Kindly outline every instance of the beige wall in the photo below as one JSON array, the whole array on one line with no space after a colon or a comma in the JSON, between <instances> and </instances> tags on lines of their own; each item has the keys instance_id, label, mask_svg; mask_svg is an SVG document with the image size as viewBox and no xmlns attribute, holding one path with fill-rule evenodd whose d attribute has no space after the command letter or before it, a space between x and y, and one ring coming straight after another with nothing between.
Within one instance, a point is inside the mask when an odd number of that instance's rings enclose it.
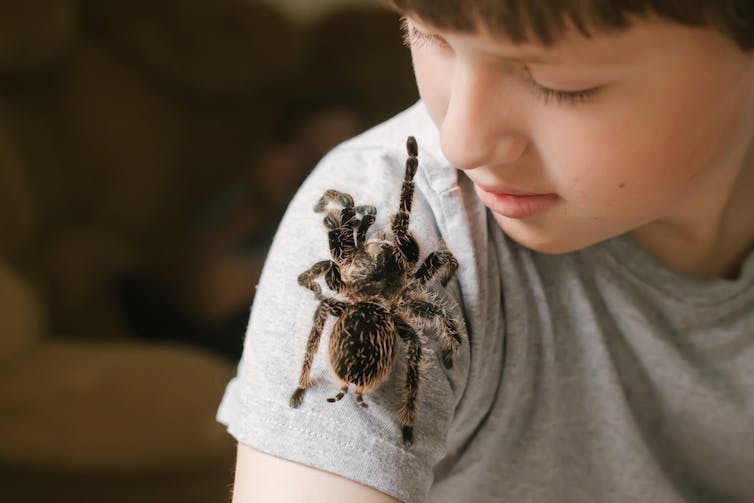
<instances>
[{"instance_id":1,"label":"beige wall","mask_svg":"<svg viewBox=\"0 0 754 503\"><path fill-rule=\"evenodd\" d=\"M345 5L353 5L374 6L378 5L378 0L257 0L277 6L288 12L294 19L304 22L308 22L320 15L327 12L332 9Z\"/></svg>"}]
</instances>

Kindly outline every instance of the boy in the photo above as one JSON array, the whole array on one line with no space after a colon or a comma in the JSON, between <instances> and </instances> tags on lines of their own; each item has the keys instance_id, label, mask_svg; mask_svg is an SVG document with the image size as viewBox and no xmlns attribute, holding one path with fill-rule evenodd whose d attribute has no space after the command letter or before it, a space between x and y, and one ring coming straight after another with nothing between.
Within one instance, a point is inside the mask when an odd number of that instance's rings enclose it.
<instances>
[{"instance_id":1,"label":"boy","mask_svg":"<svg viewBox=\"0 0 754 503\"><path fill-rule=\"evenodd\" d=\"M696 2L662 1L394 0L393 6L406 16L406 29L422 101L404 113L332 152L302 187L282 223L259 287L238 376L229 386L218 416L240 442L234 501L421 502L754 501L754 184L754 10L750 2L727 0ZM298 409L289 408L317 300L296 283L296 275L327 256L326 232L312 206L326 189L335 188L378 208L377 228L386 227L397 206L408 134L419 140L419 165L410 227L425 254L445 242L460 264L455 279L437 293L451 297L461 326L462 348L452 369L445 369L433 353L428 360L410 448L401 443L395 418L396 377L367 398L369 408L357 407L352 394L334 405L325 401L334 391L323 357L312 375L322 375Z\"/></svg>"}]
</instances>

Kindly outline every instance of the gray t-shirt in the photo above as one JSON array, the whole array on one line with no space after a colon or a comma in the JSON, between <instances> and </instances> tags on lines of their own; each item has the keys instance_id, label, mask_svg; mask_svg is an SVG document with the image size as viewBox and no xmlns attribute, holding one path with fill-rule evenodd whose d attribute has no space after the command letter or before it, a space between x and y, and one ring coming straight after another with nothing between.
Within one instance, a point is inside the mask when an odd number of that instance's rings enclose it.
<instances>
[{"instance_id":1,"label":"gray t-shirt","mask_svg":"<svg viewBox=\"0 0 754 503\"><path fill-rule=\"evenodd\" d=\"M406 502L609 502L754 501L754 253L748 256L737 280L701 279L670 271L627 235L573 253L545 256L522 247L506 237L477 198L468 179L449 164L440 151L438 133L421 102L391 120L337 148L322 161L294 198L275 238L257 292L237 377L229 385L217 416L238 441L262 451L331 472L374 487ZM339 392L327 363L327 338L334 319L326 325L312 375L317 379L299 408L290 408L289 399L297 384L317 301L312 292L298 285L297 276L317 261L329 258L327 231L313 206L327 188L350 193L358 204L374 204L378 209L375 231L386 229L398 205L408 135L416 136L419 146L419 169L410 228L419 241L423 257L445 242L461 266L447 287L432 286L449 303L459 322L463 346L452 370L442 367L438 352L425 351L425 374L418 404L413 446L402 444L398 413L405 368L402 352L393 376L376 392L364 395L369 408L358 407L353 390L336 404L325 401Z\"/></svg>"}]
</instances>

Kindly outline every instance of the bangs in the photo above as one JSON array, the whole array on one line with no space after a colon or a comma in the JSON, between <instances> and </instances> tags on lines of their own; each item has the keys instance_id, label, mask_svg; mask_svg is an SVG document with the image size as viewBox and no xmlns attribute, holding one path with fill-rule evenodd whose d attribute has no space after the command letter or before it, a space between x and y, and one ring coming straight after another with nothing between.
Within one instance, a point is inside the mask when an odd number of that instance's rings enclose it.
<instances>
[{"instance_id":1,"label":"bangs","mask_svg":"<svg viewBox=\"0 0 754 503\"><path fill-rule=\"evenodd\" d=\"M463 32L475 31L479 23L492 32L505 35L516 43L536 41L545 45L551 45L563 37L570 24L585 36L590 37L594 32L617 31L624 30L631 26L631 19L654 16L690 26L719 25L724 21L722 14L717 12L726 3L707 0L692 2L681 0L543 0L539 1L525 0L384 0L388 5L403 14L414 15L437 28ZM722 31L730 34L730 28Z\"/></svg>"}]
</instances>

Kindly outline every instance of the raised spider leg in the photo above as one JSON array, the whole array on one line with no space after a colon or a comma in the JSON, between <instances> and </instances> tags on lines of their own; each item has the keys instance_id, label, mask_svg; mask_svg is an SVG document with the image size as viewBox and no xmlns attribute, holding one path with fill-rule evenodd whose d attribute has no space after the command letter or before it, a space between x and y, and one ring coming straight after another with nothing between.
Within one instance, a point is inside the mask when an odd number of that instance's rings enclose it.
<instances>
[{"instance_id":1,"label":"raised spider leg","mask_svg":"<svg viewBox=\"0 0 754 503\"><path fill-rule=\"evenodd\" d=\"M416 410L416 405L419 385L421 378L420 374L422 355L422 347L418 336L413 328L400 317L394 315L393 319L398 334L406 345L406 349L408 359L403 401L399 414L399 420L402 426L402 435L404 443L410 445L413 440L413 427Z\"/></svg>"},{"instance_id":2,"label":"raised spider leg","mask_svg":"<svg viewBox=\"0 0 754 503\"><path fill-rule=\"evenodd\" d=\"M331 255L334 261L341 263L351 259L356 249L356 243L354 233L354 229L358 226L359 222L356 216L355 209L351 206L340 210L330 209L324 219L324 223L328 230L328 236Z\"/></svg>"},{"instance_id":3,"label":"raised spider leg","mask_svg":"<svg viewBox=\"0 0 754 503\"><path fill-rule=\"evenodd\" d=\"M368 230L375 221L376 210L375 206L363 205L356 208L357 214L362 214L362 217L357 228L356 235L356 247L362 247L366 241L366 234Z\"/></svg>"},{"instance_id":4,"label":"raised spider leg","mask_svg":"<svg viewBox=\"0 0 754 503\"><path fill-rule=\"evenodd\" d=\"M343 207L354 207L353 197L348 194L332 189L326 191L314 207L314 211L319 213L324 211L330 202L335 202L339 204Z\"/></svg>"},{"instance_id":5,"label":"raised spider leg","mask_svg":"<svg viewBox=\"0 0 754 503\"><path fill-rule=\"evenodd\" d=\"M418 167L418 149L416 141L413 137L409 137L407 141L407 149L408 157L406 161L405 173L401 191L399 211L393 216L391 226L401 256L408 265L413 265L419 260L419 247L414 238L408 230L410 216L415 185L413 180Z\"/></svg>"},{"instance_id":6,"label":"raised spider leg","mask_svg":"<svg viewBox=\"0 0 754 503\"><path fill-rule=\"evenodd\" d=\"M357 208L355 208L353 198L348 194L332 189L326 191L314 207L315 212L328 211L323 221L329 231L328 235L331 254L334 261L341 262L350 260L356 248L354 229L359 225L359 221L356 217ZM339 210L334 208L328 208L329 203L336 203L343 207Z\"/></svg>"},{"instance_id":7,"label":"raised spider leg","mask_svg":"<svg viewBox=\"0 0 754 503\"><path fill-rule=\"evenodd\" d=\"M418 280L420 284L424 284L437 273L441 272L440 280L443 287L445 286L455 273L458 267L458 262L449 250L443 247L431 253L427 257L419 268L414 274L414 278Z\"/></svg>"},{"instance_id":8,"label":"raised spider leg","mask_svg":"<svg viewBox=\"0 0 754 503\"><path fill-rule=\"evenodd\" d=\"M452 368L454 359L460 348L461 344L461 340L456 323L448 311L444 308L422 300L415 299L410 301L408 305L409 310L416 316L440 323L441 328L440 332L441 336L442 358L443 363L446 368Z\"/></svg>"},{"instance_id":9,"label":"raised spider leg","mask_svg":"<svg viewBox=\"0 0 754 503\"><path fill-rule=\"evenodd\" d=\"M332 189L325 192L314 207L314 211L320 213L325 211L329 203L332 202L338 203L343 209L349 209L354 210L348 214L373 215L376 213L376 208L371 205L363 205L355 206L353 198L351 195Z\"/></svg>"},{"instance_id":10,"label":"raised spider leg","mask_svg":"<svg viewBox=\"0 0 754 503\"><path fill-rule=\"evenodd\" d=\"M306 351L299 381L299 385L290 398L289 402L291 407L298 407L303 400L306 389L310 386L311 382L310 376L313 359L318 349L322 331L329 315L340 316L344 311L346 304L337 300L328 298L324 298L316 310L313 319L313 325L307 343Z\"/></svg>"},{"instance_id":11,"label":"raised spider leg","mask_svg":"<svg viewBox=\"0 0 754 503\"><path fill-rule=\"evenodd\" d=\"M342 207L339 213L336 209L330 209L324 220L325 225L329 230L329 238L331 254L336 262L350 261L356 249L364 244L366 233L375 220L376 208L370 205L355 206L351 195L334 190L327 190L314 207L317 212L324 212L330 202L339 203ZM356 229L356 234L354 237L354 229Z\"/></svg>"}]
</instances>

